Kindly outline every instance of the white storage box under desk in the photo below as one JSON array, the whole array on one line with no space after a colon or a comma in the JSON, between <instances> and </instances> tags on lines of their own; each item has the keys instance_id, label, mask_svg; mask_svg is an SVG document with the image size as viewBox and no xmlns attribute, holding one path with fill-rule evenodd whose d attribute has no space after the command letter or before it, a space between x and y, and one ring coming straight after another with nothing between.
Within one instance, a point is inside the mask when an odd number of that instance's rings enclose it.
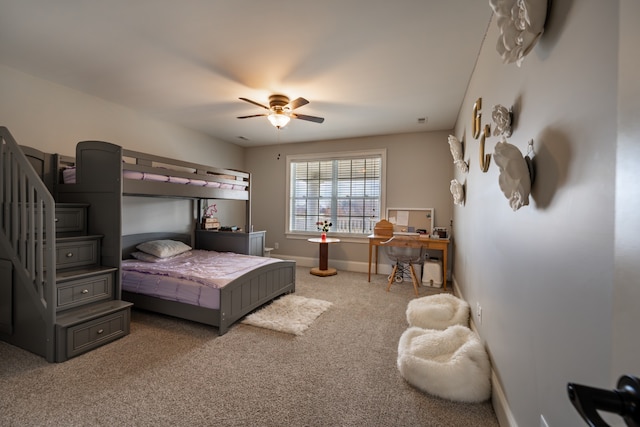
<instances>
[{"instance_id":1,"label":"white storage box under desk","mask_svg":"<svg viewBox=\"0 0 640 427\"><path fill-rule=\"evenodd\" d=\"M423 283L429 286L442 287L443 282L443 278L442 261L435 259L427 259L424 263L423 268L422 279L422 283Z\"/></svg>"}]
</instances>

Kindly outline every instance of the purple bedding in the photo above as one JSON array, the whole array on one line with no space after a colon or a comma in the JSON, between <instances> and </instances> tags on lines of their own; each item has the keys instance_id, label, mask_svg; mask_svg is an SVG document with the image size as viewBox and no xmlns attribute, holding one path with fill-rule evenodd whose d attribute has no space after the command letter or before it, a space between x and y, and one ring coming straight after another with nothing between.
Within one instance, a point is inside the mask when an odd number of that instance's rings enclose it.
<instances>
[{"instance_id":1,"label":"purple bedding","mask_svg":"<svg viewBox=\"0 0 640 427\"><path fill-rule=\"evenodd\" d=\"M128 291L215 309L219 308L219 289L233 280L262 265L278 262L278 259L253 256L233 253L198 250L191 251L159 262L148 262L131 259L122 261L122 289Z\"/></svg>"}]
</instances>

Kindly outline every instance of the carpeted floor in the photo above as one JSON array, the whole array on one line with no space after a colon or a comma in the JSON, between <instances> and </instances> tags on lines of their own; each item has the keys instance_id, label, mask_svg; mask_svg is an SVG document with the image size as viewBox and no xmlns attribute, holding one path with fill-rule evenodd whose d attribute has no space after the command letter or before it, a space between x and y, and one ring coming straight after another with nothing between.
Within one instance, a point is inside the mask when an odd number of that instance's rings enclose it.
<instances>
[{"instance_id":1,"label":"carpeted floor","mask_svg":"<svg viewBox=\"0 0 640 427\"><path fill-rule=\"evenodd\" d=\"M237 323L225 336L219 337L215 328L134 310L130 335L91 352L60 364L48 364L42 358L0 342L0 426L88 426L92 425L171 426L352 426L499 426L490 403L474 404L457 403L423 394L406 383L399 374L396 365L398 339L407 326L405 316L406 304L414 296L411 283L394 284L388 294L385 290L386 277L376 275L369 284L366 274L340 271L336 276L318 277L309 274L309 268L297 267L297 295L330 301L334 306L318 318L301 337ZM427 288L420 288L421 296L434 292Z\"/></svg>"}]
</instances>

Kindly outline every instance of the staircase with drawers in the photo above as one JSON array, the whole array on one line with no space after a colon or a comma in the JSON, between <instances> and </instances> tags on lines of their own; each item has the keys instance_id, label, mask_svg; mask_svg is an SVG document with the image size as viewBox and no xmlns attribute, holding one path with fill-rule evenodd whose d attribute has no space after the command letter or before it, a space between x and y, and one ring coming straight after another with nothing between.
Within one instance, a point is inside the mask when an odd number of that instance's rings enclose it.
<instances>
[{"instance_id":1,"label":"staircase with drawers","mask_svg":"<svg viewBox=\"0 0 640 427\"><path fill-rule=\"evenodd\" d=\"M84 204L56 203L56 312L55 335L56 339L55 358L59 362L78 355L128 334L130 319L130 303L114 299L114 286L119 269L100 265L100 252L102 235L87 235L86 230L87 211L91 206Z\"/></svg>"},{"instance_id":2,"label":"staircase with drawers","mask_svg":"<svg viewBox=\"0 0 640 427\"><path fill-rule=\"evenodd\" d=\"M90 213L99 213L93 199L100 205L100 196L93 192L78 195L82 200L65 200L63 204L54 200L49 166L50 155L25 147L19 147L6 128L0 127L0 276L0 340L40 355L50 362L62 362L115 340L129 333L131 303L120 300L120 218L108 220L116 229L105 228Z\"/></svg>"}]
</instances>

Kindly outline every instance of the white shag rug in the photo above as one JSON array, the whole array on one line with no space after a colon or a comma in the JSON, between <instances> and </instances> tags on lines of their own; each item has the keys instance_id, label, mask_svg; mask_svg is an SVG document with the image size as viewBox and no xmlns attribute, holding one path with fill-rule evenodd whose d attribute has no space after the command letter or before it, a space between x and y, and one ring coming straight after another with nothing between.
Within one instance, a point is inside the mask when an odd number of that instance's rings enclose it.
<instances>
[{"instance_id":1,"label":"white shag rug","mask_svg":"<svg viewBox=\"0 0 640 427\"><path fill-rule=\"evenodd\" d=\"M302 335L309 327L318 316L332 306L331 302L294 295L285 295L259 310L245 317L241 323L278 331L296 335Z\"/></svg>"}]
</instances>

